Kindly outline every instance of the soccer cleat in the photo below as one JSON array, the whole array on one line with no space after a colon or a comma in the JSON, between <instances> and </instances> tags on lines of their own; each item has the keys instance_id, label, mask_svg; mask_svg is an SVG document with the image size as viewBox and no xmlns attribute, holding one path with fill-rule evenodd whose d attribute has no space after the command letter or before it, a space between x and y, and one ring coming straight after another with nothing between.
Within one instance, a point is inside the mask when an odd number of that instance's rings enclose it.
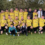
<instances>
[{"instance_id":1,"label":"soccer cleat","mask_svg":"<svg viewBox=\"0 0 45 45\"><path fill-rule=\"evenodd\" d=\"M19 34L18 35L19 37Z\"/></svg>"},{"instance_id":2,"label":"soccer cleat","mask_svg":"<svg viewBox=\"0 0 45 45\"><path fill-rule=\"evenodd\" d=\"M15 35L16 34L12 35L15 36Z\"/></svg>"},{"instance_id":3,"label":"soccer cleat","mask_svg":"<svg viewBox=\"0 0 45 45\"><path fill-rule=\"evenodd\" d=\"M10 35L12 35L11 33Z\"/></svg>"},{"instance_id":4,"label":"soccer cleat","mask_svg":"<svg viewBox=\"0 0 45 45\"><path fill-rule=\"evenodd\" d=\"M8 35L8 33L5 34Z\"/></svg>"}]
</instances>

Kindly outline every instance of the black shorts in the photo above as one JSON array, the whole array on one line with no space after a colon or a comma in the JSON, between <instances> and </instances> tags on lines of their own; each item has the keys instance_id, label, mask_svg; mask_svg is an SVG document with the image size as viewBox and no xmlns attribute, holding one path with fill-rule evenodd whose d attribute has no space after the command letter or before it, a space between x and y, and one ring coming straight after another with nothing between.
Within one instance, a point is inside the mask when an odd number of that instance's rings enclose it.
<instances>
[{"instance_id":1,"label":"black shorts","mask_svg":"<svg viewBox=\"0 0 45 45\"><path fill-rule=\"evenodd\" d=\"M16 26L17 32L20 32L20 28L19 30L18 26Z\"/></svg>"},{"instance_id":2,"label":"black shorts","mask_svg":"<svg viewBox=\"0 0 45 45\"><path fill-rule=\"evenodd\" d=\"M2 30L3 32L5 28L5 27L4 25L2 28L1 26Z\"/></svg>"},{"instance_id":3,"label":"black shorts","mask_svg":"<svg viewBox=\"0 0 45 45\"><path fill-rule=\"evenodd\" d=\"M36 30L40 28L38 27L34 28L33 27L34 31L38 31Z\"/></svg>"},{"instance_id":4,"label":"black shorts","mask_svg":"<svg viewBox=\"0 0 45 45\"><path fill-rule=\"evenodd\" d=\"M31 31L33 30L29 27L31 26L27 27L27 31Z\"/></svg>"}]
</instances>

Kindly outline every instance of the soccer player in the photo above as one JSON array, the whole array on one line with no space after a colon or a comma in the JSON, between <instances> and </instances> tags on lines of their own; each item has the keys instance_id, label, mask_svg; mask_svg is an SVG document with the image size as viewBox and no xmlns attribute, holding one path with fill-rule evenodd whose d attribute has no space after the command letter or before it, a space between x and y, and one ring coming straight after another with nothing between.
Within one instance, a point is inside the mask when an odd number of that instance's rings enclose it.
<instances>
[{"instance_id":1,"label":"soccer player","mask_svg":"<svg viewBox=\"0 0 45 45\"><path fill-rule=\"evenodd\" d=\"M31 32L32 35L32 27L33 29L32 24L32 19L31 21L29 14L26 21L26 23L27 29L30 34L30 30Z\"/></svg>"},{"instance_id":2,"label":"soccer player","mask_svg":"<svg viewBox=\"0 0 45 45\"><path fill-rule=\"evenodd\" d=\"M6 19L8 19L9 12L7 8L5 14Z\"/></svg>"},{"instance_id":3,"label":"soccer player","mask_svg":"<svg viewBox=\"0 0 45 45\"><path fill-rule=\"evenodd\" d=\"M21 26L20 31L23 35L25 33L27 37L27 26L26 28L25 23L22 23L22 28Z\"/></svg>"},{"instance_id":4,"label":"soccer player","mask_svg":"<svg viewBox=\"0 0 45 45\"><path fill-rule=\"evenodd\" d=\"M24 19L26 22L28 13L27 11L27 8L25 8L24 15Z\"/></svg>"},{"instance_id":5,"label":"soccer player","mask_svg":"<svg viewBox=\"0 0 45 45\"><path fill-rule=\"evenodd\" d=\"M34 33L36 33L38 28L38 19L36 15L35 16L33 20L33 25Z\"/></svg>"},{"instance_id":6,"label":"soccer player","mask_svg":"<svg viewBox=\"0 0 45 45\"><path fill-rule=\"evenodd\" d=\"M13 34L14 37L16 32L17 34L17 31L15 27L13 25L12 23L10 27L9 28L9 32L11 36Z\"/></svg>"},{"instance_id":7,"label":"soccer player","mask_svg":"<svg viewBox=\"0 0 45 45\"><path fill-rule=\"evenodd\" d=\"M16 16L19 17L19 11L17 7L16 7L14 11L15 18Z\"/></svg>"},{"instance_id":8,"label":"soccer player","mask_svg":"<svg viewBox=\"0 0 45 45\"><path fill-rule=\"evenodd\" d=\"M6 29L6 35L8 35L8 31L7 22L5 19L5 16L3 16L3 19L1 21L1 27L3 31L3 34L5 32L4 29Z\"/></svg>"},{"instance_id":9,"label":"soccer player","mask_svg":"<svg viewBox=\"0 0 45 45\"><path fill-rule=\"evenodd\" d=\"M9 14L8 16L7 23L9 28L10 26L13 22L13 21L10 16Z\"/></svg>"},{"instance_id":10,"label":"soccer player","mask_svg":"<svg viewBox=\"0 0 45 45\"><path fill-rule=\"evenodd\" d=\"M14 13L12 7L10 10L10 14L9 14L12 20L14 20Z\"/></svg>"},{"instance_id":11,"label":"soccer player","mask_svg":"<svg viewBox=\"0 0 45 45\"><path fill-rule=\"evenodd\" d=\"M33 18L34 18L36 14L38 17L37 10L36 8L33 13Z\"/></svg>"},{"instance_id":12,"label":"soccer player","mask_svg":"<svg viewBox=\"0 0 45 45\"><path fill-rule=\"evenodd\" d=\"M3 10L1 10L1 14L0 15L1 15L1 19L3 19L3 17L5 14Z\"/></svg>"},{"instance_id":13,"label":"soccer player","mask_svg":"<svg viewBox=\"0 0 45 45\"><path fill-rule=\"evenodd\" d=\"M3 31L0 24L0 34L3 34Z\"/></svg>"},{"instance_id":14,"label":"soccer player","mask_svg":"<svg viewBox=\"0 0 45 45\"><path fill-rule=\"evenodd\" d=\"M19 14L19 20L21 20L21 17L24 17L22 8L21 7Z\"/></svg>"},{"instance_id":15,"label":"soccer player","mask_svg":"<svg viewBox=\"0 0 45 45\"><path fill-rule=\"evenodd\" d=\"M44 23L44 16L42 16L39 20L39 35L41 33L42 34L43 33Z\"/></svg>"}]
</instances>

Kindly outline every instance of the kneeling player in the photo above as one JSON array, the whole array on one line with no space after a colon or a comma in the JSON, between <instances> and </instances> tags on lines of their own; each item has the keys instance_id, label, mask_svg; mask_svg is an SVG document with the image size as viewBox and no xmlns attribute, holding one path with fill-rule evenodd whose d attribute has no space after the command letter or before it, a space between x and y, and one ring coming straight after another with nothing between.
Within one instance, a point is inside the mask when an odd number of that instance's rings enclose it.
<instances>
[{"instance_id":1,"label":"kneeling player","mask_svg":"<svg viewBox=\"0 0 45 45\"><path fill-rule=\"evenodd\" d=\"M33 29L32 24L32 19L31 21L30 16L26 17L29 19L26 20L26 24L28 32L30 33L30 30L32 35L32 27Z\"/></svg>"},{"instance_id":2,"label":"kneeling player","mask_svg":"<svg viewBox=\"0 0 45 45\"><path fill-rule=\"evenodd\" d=\"M38 28L38 19L36 15L35 16L33 20L33 26L34 32L35 34Z\"/></svg>"},{"instance_id":3,"label":"kneeling player","mask_svg":"<svg viewBox=\"0 0 45 45\"><path fill-rule=\"evenodd\" d=\"M44 23L44 16L42 16L39 20L39 35L41 33L42 34L43 33Z\"/></svg>"}]
</instances>

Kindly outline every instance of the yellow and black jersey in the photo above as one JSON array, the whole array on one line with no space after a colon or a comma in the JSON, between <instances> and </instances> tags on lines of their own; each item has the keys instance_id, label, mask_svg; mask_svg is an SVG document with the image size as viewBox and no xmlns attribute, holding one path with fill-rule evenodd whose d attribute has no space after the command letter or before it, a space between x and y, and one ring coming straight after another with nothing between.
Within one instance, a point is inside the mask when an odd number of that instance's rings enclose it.
<instances>
[{"instance_id":1,"label":"yellow and black jersey","mask_svg":"<svg viewBox=\"0 0 45 45\"><path fill-rule=\"evenodd\" d=\"M9 14L12 20L14 20L15 16L14 17L14 12L10 12Z\"/></svg>"},{"instance_id":2,"label":"yellow and black jersey","mask_svg":"<svg viewBox=\"0 0 45 45\"><path fill-rule=\"evenodd\" d=\"M24 17L23 12L19 12L19 20L21 20L21 17Z\"/></svg>"},{"instance_id":3,"label":"yellow and black jersey","mask_svg":"<svg viewBox=\"0 0 45 45\"><path fill-rule=\"evenodd\" d=\"M2 19L1 22L1 27L5 26L7 23L7 21Z\"/></svg>"},{"instance_id":4,"label":"yellow and black jersey","mask_svg":"<svg viewBox=\"0 0 45 45\"><path fill-rule=\"evenodd\" d=\"M19 20L14 20L14 26L20 25L19 24Z\"/></svg>"},{"instance_id":5,"label":"yellow and black jersey","mask_svg":"<svg viewBox=\"0 0 45 45\"><path fill-rule=\"evenodd\" d=\"M5 16L7 20L8 18L9 12L5 12Z\"/></svg>"},{"instance_id":6,"label":"yellow and black jersey","mask_svg":"<svg viewBox=\"0 0 45 45\"><path fill-rule=\"evenodd\" d=\"M25 23L25 20L21 20L19 21L20 23L20 28L22 25L22 23Z\"/></svg>"},{"instance_id":7,"label":"yellow and black jersey","mask_svg":"<svg viewBox=\"0 0 45 45\"><path fill-rule=\"evenodd\" d=\"M29 21L27 18L26 23L27 27L30 26L32 26L32 20L30 19Z\"/></svg>"},{"instance_id":8,"label":"yellow and black jersey","mask_svg":"<svg viewBox=\"0 0 45 45\"><path fill-rule=\"evenodd\" d=\"M8 26L9 28L12 23L11 19L7 19Z\"/></svg>"},{"instance_id":9,"label":"yellow and black jersey","mask_svg":"<svg viewBox=\"0 0 45 45\"><path fill-rule=\"evenodd\" d=\"M40 18L39 21L39 26L42 27L44 26L44 19Z\"/></svg>"},{"instance_id":10,"label":"yellow and black jersey","mask_svg":"<svg viewBox=\"0 0 45 45\"><path fill-rule=\"evenodd\" d=\"M24 20L28 20L27 19L28 12L24 12Z\"/></svg>"},{"instance_id":11,"label":"yellow and black jersey","mask_svg":"<svg viewBox=\"0 0 45 45\"><path fill-rule=\"evenodd\" d=\"M16 16L19 17L19 11L16 11L15 9L14 14L16 18Z\"/></svg>"},{"instance_id":12,"label":"yellow and black jersey","mask_svg":"<svg viewBox=\"0 0 45 45\"><path fill-rule=\"evenodd\" d=\"M38 27L38 19L33 19L33 28Z\"/></svg>"},{"instance_id":13,"label":"yellow and black jersey","mask_svg":"<svg viewBox=\"0 0 45 45\"><path fill-rule=\"evenodd\" d=\"M34 18L36 14L38 17L38 14L34 12L33 13L33 18Z\"/></svg>"},{"instance_id":14,"label":"yellow and black jersey","mask_svg":"<svg viewBox=\"0 0 45 45\"><path fill-rule=\"evenodd\" d=\"M1 19L3 19L3 16L6 14L4 12L0 14L1 15Z\"/></svg>"}]
</instances>

